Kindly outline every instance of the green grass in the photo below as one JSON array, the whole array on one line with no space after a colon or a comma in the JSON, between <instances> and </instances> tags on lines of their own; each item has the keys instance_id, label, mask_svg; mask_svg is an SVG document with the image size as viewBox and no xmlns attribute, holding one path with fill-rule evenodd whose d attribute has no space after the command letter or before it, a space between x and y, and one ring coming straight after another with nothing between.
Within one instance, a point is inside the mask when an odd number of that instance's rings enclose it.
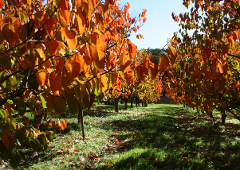
<instances>
[{"instance_id":1,"label":"green grass","mask_svg":"<svg viewBox=\"0 0 240 170\"><path fill-rule=\"evenodd\" d=\"M194 111L190 109L184 108L180 105L173 105L149 104L148 107L129 108L128 110L121 110L119 114L114 113L114 106L104 105L99 105L84 114L84 121L86 137L85 141L82 140L81 125L77 123L77 118L73 118L66 113L60 117L67 117L68 124L68 128L63 131L55 130L54 141L50 143L48 151L37 153L28 150L24 151L26 161L22 161L19 167L21 169L59 169L114 169L126 170L133 169L147 169L151 170L158 169L240 169L240 156L239 125L227 122L225 125L218 123L219 119L212 120L204 115L199 115ZM43 126L39 127L44 130L52 130L48 127ZM123 109L123 104L119 106Z\"/></svg>"}]
</instances>

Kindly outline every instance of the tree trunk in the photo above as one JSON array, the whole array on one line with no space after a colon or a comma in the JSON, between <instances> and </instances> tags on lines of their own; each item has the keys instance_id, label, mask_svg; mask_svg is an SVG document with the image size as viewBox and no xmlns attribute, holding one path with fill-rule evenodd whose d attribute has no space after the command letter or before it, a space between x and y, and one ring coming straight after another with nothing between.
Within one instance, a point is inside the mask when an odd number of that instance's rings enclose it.
<instances>
[{"instance_id":1,"label":"tree trunk","mask_svg":"<svg viewBox=\"0 0 240 170\"><path fill-rule=\"evenodd\" d=\"M225 111L223 111L221 112L222 116L222 124L225 124L226 120L226 115Z\"/></svg>"},{"instance_id":2,"label":"tree trunk","mask_svg":"<svg viewBox=\"0 0 240 170\"><path fill-rule=\"evenodd\" d=\"M78 118L78 124L81 123L82 129L82 135L84 141L85 139L85 133L84 128L83 115L83 110L81 105L79 105L79 109Z\"/></svg>"},{"instance_id":3,"label":"tree trunk","mask_svg":"<svg viewBox=\"0 0 240 170\"><path fill-rule=\"evenodd\" d=\"M212 112L212 110L209 116L210 118L214 118Z\"/></svg>"},{"instance_id":4,"label":"tree trunk","mask_svg":"<svg viewBox=\"0 0 240 170\"><path fill-rule=\"evenodd\" d=\"M119 98L115 98L115 112L118 113L119 111Z\"/></svg>"},{"instance_id":5,"label":"tree trunk","mask_svg":"<svg viewBox=\"0 0 240 170\"><path fill-rule=\"evenodd\" d=\"M127 98L124 99L125 105L125 110L127 110L127 106L128 100Z\"/></svg>"},{"instance_id":6,"label":"tree trunk","mask_svg":"<svg viewBox=\"0 0 240 170\"><path fill-rule=\"evenodd\" d=\"M133 108L133 99L130 100L131 104L131 108Z\"/></svg>"}]
</instances>

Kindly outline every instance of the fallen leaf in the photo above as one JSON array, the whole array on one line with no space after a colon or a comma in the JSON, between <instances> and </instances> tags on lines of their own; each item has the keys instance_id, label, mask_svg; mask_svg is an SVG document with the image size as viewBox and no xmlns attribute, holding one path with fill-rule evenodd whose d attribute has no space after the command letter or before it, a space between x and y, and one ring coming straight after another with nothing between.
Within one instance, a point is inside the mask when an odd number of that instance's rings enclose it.
<instances>
[{"instance_id":1,"label":"fallen leaf","mask_svg":"<svg viewBox=\"0 0 240 170\"><path fill-rule=\"evenodd\" d=\"M114 143L117 145L121 144L121 142L117 141Z\"/></svg>"}]
</instances>

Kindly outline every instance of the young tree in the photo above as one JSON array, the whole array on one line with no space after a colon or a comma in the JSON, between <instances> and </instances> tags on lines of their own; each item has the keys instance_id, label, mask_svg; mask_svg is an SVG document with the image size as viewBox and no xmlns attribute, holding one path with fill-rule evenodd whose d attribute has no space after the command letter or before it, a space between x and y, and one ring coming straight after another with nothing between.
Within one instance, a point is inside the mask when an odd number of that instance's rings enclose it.
<instances>
[{"instance_id":1,"label":"young tree","mask_svg":"<svg viewBox=\"0 0 240 170\"><path fill-rule=\"evenodd\" d=\"M104 92L108 89L109 84L115 84L114 80L109 77L121 71L128 77L130 66L135 56L136 50L136 46L124 36L130 32L135 31L140 27L136 25L136 20L129 15L128 10L130 6L128 2L122 10L114 0L107 0L104 2L97 0L69 0L49 1L45 4L41 1L22 1L0 0L0 8L1 12L0 17L0 88L0 134L1 138L0 143L0 148L1 156L6 160L10 159L10 163L13 168L16 168L21 159L21 153L19 149L29 144L35 151L41 150L42 146L47 150L47 141L52 139L52 133L39 131L39 126L43 117L48 120L46 124L54 128L58 126L61 131L67 127L67 123L65 119L56 121L48 119L49 115L56 116L63 113L68 106L72 114L78 114L83 122L82 109L86 109L90 108L94 100L94 96L97 96ZM146 9L139 16L138 22L143 23L146 19L145 17ZM30 111L34 116L34 120L30 120L25 113ZM14 117L18 117L22 119L22 123L16 123Z\"/></svg>"},{"instance_id":2,"label":"young tree","mask_svg":"<svg viewBox=\"0 0 240 170\"><path fill-rule=\"evenodd\" d=\"M171 68L168 76L169 80L170 93L177 99L186 103L191 107L196 107L200 110L205 111L208 115L212 116L212 110L216 109L222 112L222 122L225 122L225 111L232 113L239 120L239 109L240 104L239 95L239 44L239 24L238 20L239 16L239 1L234 0L232 1L226 0L222 1L204 0L196 0L192 1L188 0L184 0L183 3L187 8L191 7L190 13L179 14L179 16L172 14L174 20L178 22L181 28L173 37L172 44L178 51L176 63ZM193 35L190 35L189 30L193 31Z\"/></svg>"}]
</instances>

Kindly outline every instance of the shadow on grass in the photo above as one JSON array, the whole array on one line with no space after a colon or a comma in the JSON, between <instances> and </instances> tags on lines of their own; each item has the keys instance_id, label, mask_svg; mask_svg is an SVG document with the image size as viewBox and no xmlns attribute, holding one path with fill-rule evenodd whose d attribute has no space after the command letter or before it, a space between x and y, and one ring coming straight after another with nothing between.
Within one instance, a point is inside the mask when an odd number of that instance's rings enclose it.
<instances>
[{"instance_id":1,"label":"shadow on grass","mask_svg":"<svg viewBox=\"0 0 240 170\"><path fill-rule=\"evenodd\" d=\"M103 166L99 169L235 169L239 168L239 157L240 143L237 138L238 134L234 133L234 129L239 128L229 124L225 126L218 124L214 124L212 120L204 116L193 116L192 112L188 117L189 112L185 109L177 107L164 108L149 108L151 113L141 117L138 117L134 120L118 120L110 121L105 125L101 126L101 128L106 129L113 128L120 131L127 131L132 134L122 135L117 136L117 140L121 142L118 151L123 153L122 158L115 161L112 167ZM140 148L145 150L139 154L137 150ZM124 154L127 151L133 154L130 154ZM133 155L136 151L138 155Z\"/></svg>"}]
</instances>

